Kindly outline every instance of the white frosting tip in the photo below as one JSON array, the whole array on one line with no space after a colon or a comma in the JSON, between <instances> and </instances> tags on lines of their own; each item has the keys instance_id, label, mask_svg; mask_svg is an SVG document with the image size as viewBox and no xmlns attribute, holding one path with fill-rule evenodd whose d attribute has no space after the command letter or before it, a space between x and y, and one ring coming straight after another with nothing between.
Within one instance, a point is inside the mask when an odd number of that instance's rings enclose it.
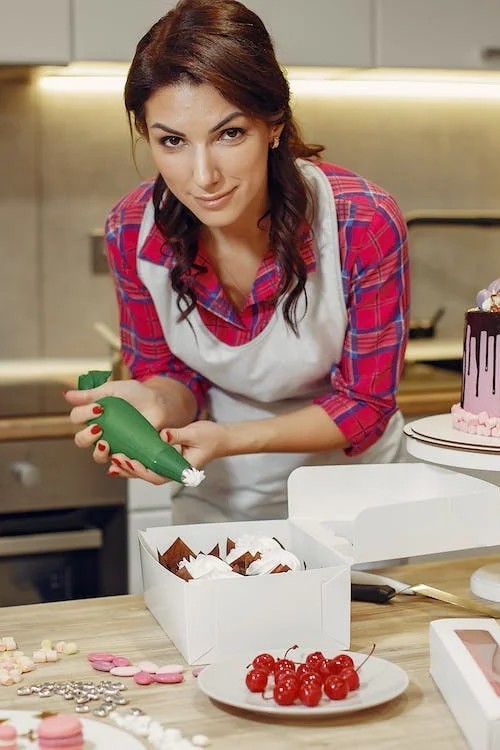
<instances>
[{"instance_id":1,"label":"white frosting tip","mask_svg":"<svg viewBox=\"0 0 500 750\"><path fill-rule=\"evenodd\" d=\"M183 471L181 476L182 482L185 486L194 487L198 486L205 478L205 472L202 470L198 470L192 467Z\"/></svg>"}]
</instances>

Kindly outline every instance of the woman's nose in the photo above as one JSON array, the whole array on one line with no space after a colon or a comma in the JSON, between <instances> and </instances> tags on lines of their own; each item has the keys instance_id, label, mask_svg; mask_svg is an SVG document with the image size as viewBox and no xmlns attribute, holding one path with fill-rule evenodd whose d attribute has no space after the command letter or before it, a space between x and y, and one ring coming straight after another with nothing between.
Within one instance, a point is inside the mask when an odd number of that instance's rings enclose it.
<instances>
[{"instance_id":1,"label":"woman's nose","mask_svg":"<svg viewBox=\"0 0 500 750\"><path fill-rule=\"evenodd\" d=\"M193 175L195 183L201 188L206 189L219 181L220 177L220 171L210 150L204 147L195 150L193 169Z\"/></svg>"}]
</instances>

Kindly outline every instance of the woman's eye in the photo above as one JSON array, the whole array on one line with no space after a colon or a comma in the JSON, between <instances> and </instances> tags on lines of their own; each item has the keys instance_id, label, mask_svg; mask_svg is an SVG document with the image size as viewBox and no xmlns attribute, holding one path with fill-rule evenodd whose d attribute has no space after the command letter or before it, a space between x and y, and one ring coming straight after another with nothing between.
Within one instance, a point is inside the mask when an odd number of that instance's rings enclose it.
<instances>
[{"instance_id":1,"label":"woman's eye","mask_svg":"<svg viewBox=\"0 0 500 750\"><path fill-rule=\"evenodd\" d=\"M222 140L233 140L237 139L242 136L245 132L243 128L235 127L225 129L221 135Z\"/></svg>"},{"instance_id":2,"label":"woman's eye","mask_svg":"<svg viewBox=\"0 0 500 750\"><path fill-rule=\"evenodd\" d=\"M181 137L173 135L165 137L161 139L161 144L168 148L175 148L181 145L182 141Z\"/></svg>"}]
</instances>

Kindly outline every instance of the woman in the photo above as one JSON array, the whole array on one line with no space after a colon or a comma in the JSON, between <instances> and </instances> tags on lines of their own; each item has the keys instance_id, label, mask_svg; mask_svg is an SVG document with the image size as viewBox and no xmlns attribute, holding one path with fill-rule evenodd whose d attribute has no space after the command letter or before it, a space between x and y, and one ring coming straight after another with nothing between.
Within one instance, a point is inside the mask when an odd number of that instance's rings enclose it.
<instances>
[{"instance_id":1,"label":"woman","mask_svg":"<svg viewBox=\"0 0 500 750\"><path fill-rule=\"evenodd\" d=\"M125 102L131 124L148 141L159 177L126 195L109 214L106 231L110 265L115 281L119 307L123 358L134 379L109 383L87 392L68 391L72 422L85 423L96 409L95 400L104 395L119 395L133 403L160 431L163 439L179 446L193 467L206 467L206 479L197 489L183 488L174 501L175 522L286 517L286 477L301 464L397 461L403 424L394 399L402 366L408 326L408 269L405 222L396 203L385 191L343 168L317 161L323 147L303 144L291 114L288 84L276 60L269 36L259 17L235 0L182 0L140 40L125 85ZM166 481L127 456L112 455L109 473L158 483ZM94 426L79 430L75 442L83 448L94 444L94 460L108 463L108 447Z\"/></svg>"}]
</instances>

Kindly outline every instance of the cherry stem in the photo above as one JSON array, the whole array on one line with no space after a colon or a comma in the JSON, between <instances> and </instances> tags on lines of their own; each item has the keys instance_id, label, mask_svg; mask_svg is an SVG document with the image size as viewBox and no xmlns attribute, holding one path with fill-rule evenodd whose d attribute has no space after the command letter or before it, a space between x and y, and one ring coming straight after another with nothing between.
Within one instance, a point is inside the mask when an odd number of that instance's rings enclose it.
<instances>
[{"instance_id":1,"label":"cherry stem","mask_svg":"<svg viewBox=\"0 0 500 750\"><path fill-rule=\"evenodd\" d=\"M358 672L361 668L372 655L376 647L376 644L374 643L371 648L370 651L366 657L356 669L355 671Z\"/></svg>"},{"instance_id":2,"label":"cherry stem","mask_svg":"<svg viewBox=\"0 0 500 750\"><path fill-rule=\"evenodd\" d=\"M285 653L283 658L286 659L289 652L298 648L298 645L296 644L287 649Z\"/></svg>"}]
</instances>

